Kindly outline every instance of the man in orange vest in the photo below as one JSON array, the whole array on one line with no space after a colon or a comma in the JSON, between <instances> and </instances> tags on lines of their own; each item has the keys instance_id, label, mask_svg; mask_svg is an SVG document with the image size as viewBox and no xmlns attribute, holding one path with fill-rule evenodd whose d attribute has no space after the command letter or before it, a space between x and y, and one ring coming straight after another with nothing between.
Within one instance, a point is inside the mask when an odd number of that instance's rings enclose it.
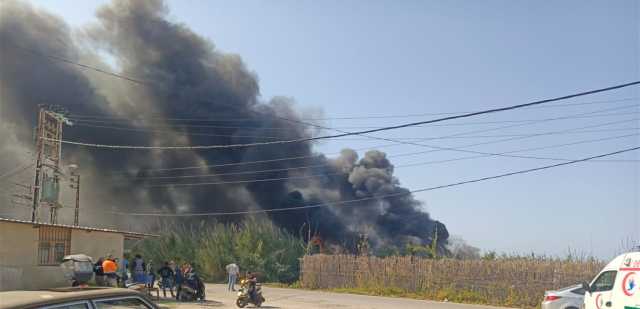
<instances>
[{"instance_id":1,"label":"man in orange vest","mask_svg":"<svg viewBox=\"0 0 640 309\"><path fill-rule=\"evenodd\" d=\"M112 287L116 287L117 283L117 271L118 267L112 255L109 255L104 261L102 265L103 270L105 277L106 285Z\"/></svg>"}]
</instances>

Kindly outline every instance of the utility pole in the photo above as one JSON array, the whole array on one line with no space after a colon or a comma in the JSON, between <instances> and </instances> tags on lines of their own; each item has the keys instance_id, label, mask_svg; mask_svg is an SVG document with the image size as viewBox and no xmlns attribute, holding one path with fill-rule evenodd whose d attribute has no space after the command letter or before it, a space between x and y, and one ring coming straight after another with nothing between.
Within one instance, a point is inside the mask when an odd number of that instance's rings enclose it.
<instances>
[{"instance_id":1,"label":"utility pole","mask_svg":"<svg viewBox=\"0 0 640 309\"><path fill-rule=\"evenodd\" d=\"M63 123L71 124L59 111L54 111L55 107L41 105L38 114L38 121L36 129L36 150L37 156L32 199L32 222L38 221L39 212L38 211L41 203L47 203L50 208L50 223L57 223L57 210L61 207L59 201L59 180L61 156L61 149L62 129Z\"/></svg>"},{"instance_id":2,"label":"utility pole","mask_svg":"<svg viewBox=\"0 0 640 309\"><path fill-rule=\"evenodd\" d=\"M75 226L79 226L79 217L80 197L80 175L77 175L76 178L76 202L75 206L74 223Z\"/></svg>"},{"instance_id":3,"label":"utility pole","mask_svg":"<svg viewBox=\"0 0 640 309\"><path fill-rule=\"evenodd\" d=\"M73 164L69 166L71 173L70 177L71 183L70 187L76 190L76 195L75 206L74 219L74 226L79 226L79 219L80 197L80 176L81 175L76 172L77 168L77 165Z\"/></svg>"},{"instance_id":4,"label":"utility pole","mask_svg":"<svg viewBox=\"0 0 640 309\"><path fill-rule=\"evenodd\" d=\"M43 141L41 137L44 135L43 132L44 124L43 126L44 110L41 106L40 108L38 118L38 124L36 128L36 153L37 153L33 191L32 204L32 214L31 221L33 222L37 221L38 216L38 212L40 189L40 174L42 163L42 155Z\"/></svg>"}]
</instances>

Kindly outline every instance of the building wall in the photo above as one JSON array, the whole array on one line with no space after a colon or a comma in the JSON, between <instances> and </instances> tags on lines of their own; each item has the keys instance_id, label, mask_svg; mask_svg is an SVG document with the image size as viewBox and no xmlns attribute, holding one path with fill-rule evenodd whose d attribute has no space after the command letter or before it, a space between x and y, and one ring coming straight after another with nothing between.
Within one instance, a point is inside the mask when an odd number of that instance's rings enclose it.
<instances>
[{"instance_id":1,"label":"building wall","mask_svg":"<svg viewBox=\"0 0 640 309\"><path fill-rule=\"evenodd\" d=\"M27 290L57 287L70 285L65 279L59 266L39 266L37 258L39 230L30 224L0 221L0 290ZM115 257L121 258L123 254L124 238L123 234L94 231L89 231L72 229L70 254L84 253L96 259L111 254Z\"/></svg>"},{"instance_id":2,"label":"building wall","mask_svg":"<svg viewBox=\"0 0 640 309\"><path fill-rule=\"evenodd\" d=\"M0 290L10 290L22 288L26 277L26 269L36 264L36 260L38 236L38 229L34 228L30 225L6 222L0 222Z\"/></svg>"},{"instance_id":3,"label":"building wall","mask_svg":"<svg viewBox=\"0 0 640 309\"><path fill-rule=\"evenodd\" d=\"M71 254L85 254L92 257L94 261L101 257L105 257L110 254L117 258L122 259L124 247L124 236L123 234L94 231L76 230L72 230L71 241L71 248L70 250Z\"/></svg>"}]
</instances>

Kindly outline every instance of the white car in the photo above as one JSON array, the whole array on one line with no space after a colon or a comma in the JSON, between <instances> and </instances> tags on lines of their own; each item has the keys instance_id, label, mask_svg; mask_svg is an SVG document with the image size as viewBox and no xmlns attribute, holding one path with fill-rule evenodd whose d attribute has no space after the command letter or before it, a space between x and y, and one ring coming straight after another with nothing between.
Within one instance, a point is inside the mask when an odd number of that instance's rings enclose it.
<instances>
[{"instance_id":1,"label":"white car","mask_svg":"<svg viewBox=\"0 0 640 309\"><path fill-rule=\"evenodd\" d=\"M621 309L640 309L640 251L620 255L613 260L595 277L590 284L584 282L583 287L585 288L584 309L606 309L610 308Z\"/></svg>"},{"instance_id":2,"label":"white car","mask_svg":"<svg viewBox=\"0 0 640 309\"><path fill-rule=\"evenodd\" d=\"M584 297L585 291L581 284L568 287L564 288L558 290L546 291L544 295L544 299L541 305L541 309L577 309L581 308L584 301Z\"/></svg>"}]
</instances>

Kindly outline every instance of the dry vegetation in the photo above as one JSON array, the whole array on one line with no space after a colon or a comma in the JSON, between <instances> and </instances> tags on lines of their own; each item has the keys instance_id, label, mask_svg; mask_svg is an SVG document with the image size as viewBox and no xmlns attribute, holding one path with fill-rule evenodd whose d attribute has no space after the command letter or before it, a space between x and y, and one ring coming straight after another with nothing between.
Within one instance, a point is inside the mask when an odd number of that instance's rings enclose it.
<instances>
[{"instance_id":1,"label":"dry vegetation","mask_svg":"<svg viewBox=\"0 0 640 309\"><path fill-rule=\"evenodd\" d=\"M592 278L602 267L602 263L592 259L562 259L506 257L489 260L426 259L407 256L396 256L383 258L371 257L359 257L347 255L313 255L304 257L301 261L301 285L306 288L339 290L368 294L403 296L418 298L510 306L527 308L539 305L544 291L578 283Z\"/></svg>"}]
</instances>

